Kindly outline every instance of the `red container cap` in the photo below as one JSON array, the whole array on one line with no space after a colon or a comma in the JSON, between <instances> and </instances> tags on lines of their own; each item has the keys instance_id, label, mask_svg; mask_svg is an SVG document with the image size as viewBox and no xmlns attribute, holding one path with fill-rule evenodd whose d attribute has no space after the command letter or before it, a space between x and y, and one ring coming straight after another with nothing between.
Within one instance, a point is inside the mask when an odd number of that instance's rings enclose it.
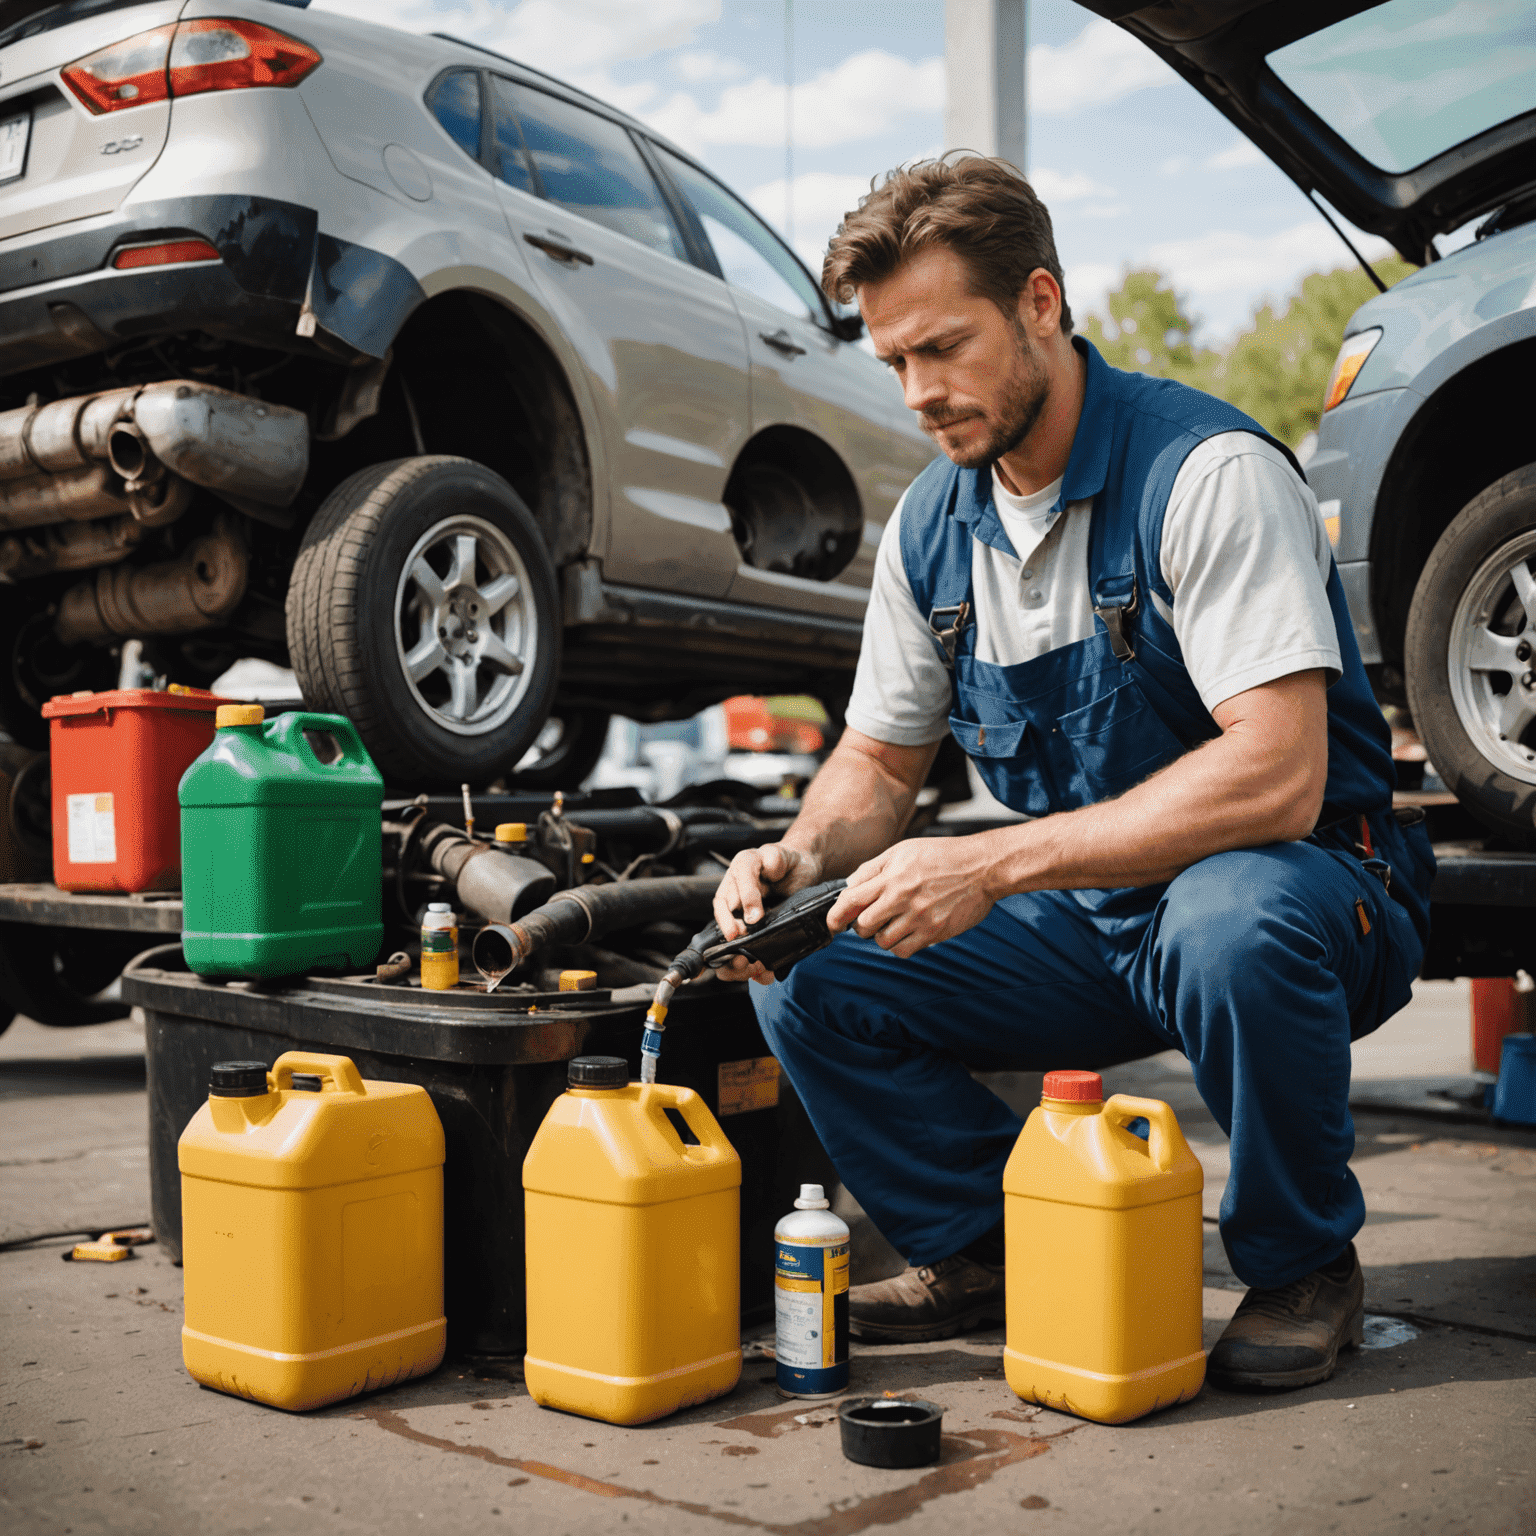
<instances>
[{"instance_id":1,"label":"red container cap","mask_svg":"<svg viewBox=\"0 0 1536 1536\"><path fill-rule=\"evenodd\" d=\"M1043 1086L1043 1097L1067 1101L1098 1101L1103 1099L1102 1077L1097 1072L1078 1070L1062 1070L1046 1073Z\"/></svg>"},{"instance_id":2,"label":"red container cap","mask_svg":"<svg viewBox=\"0 0 1536 1536\"><path fill-rule=\"evenodd\" d=\"M128 690L87 691L57 696L45 702L40 712L45 719L129 708L185 710L213 713L220 704L236 702L206 690L175 686L170 690L132 689Z\"/></svg>"}]
</instances>

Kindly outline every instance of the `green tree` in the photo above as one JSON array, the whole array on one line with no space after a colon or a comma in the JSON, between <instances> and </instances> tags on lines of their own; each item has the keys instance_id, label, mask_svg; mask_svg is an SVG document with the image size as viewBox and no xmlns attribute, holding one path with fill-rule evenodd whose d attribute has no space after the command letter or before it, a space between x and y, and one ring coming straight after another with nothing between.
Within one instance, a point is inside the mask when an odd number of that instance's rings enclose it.
<instances>
[{"instance_id":1,"label":"green tree","mask_svg":"<svg viewBox=\"0 0 1536 1536\"><path fill-rule=\"evenodd\" d=\"M1308 275L1279 311L1267 303L1256 310L1250 325L1221 350L1195 347L1186 303L1163 274L1149 270L1127 272L1119 290L1108 297L1108 320L1090 314L1081 329L1114 365L1178 380L1209 391L1251 415L1278 439L1293 447L1318 426L1324 390L1349 317L1377 290L1357 265ZM1395 256L1376 264L1376 271L1389 287L1416 269Z\"/></svg>"}]
</instances>

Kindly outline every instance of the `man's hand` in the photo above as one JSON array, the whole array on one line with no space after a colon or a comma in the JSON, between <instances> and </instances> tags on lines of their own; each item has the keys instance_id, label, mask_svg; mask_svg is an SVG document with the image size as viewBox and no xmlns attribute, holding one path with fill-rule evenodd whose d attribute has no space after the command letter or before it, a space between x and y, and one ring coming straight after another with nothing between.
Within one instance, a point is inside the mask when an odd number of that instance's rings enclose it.
<instances>
[{"instance_id":1,"label":"man's hand","mask_svg":"<svg viewBox=\"0 0 1536 1536\"><path fill-rule=\"evenodd\" d=\"M746 933L748 926L762 920L765 894L770 888L781 899L818 882L821 876L820 862L807 852L781 843L740 851L733 860L714 897L714 917L727 941ZM769 984L776 978L760 964L738 956L719 969L720 978L728 980L752 979Z\"/></svg>"},{"instance_id":2,"label":"man's hand","mask_svg":"<svg viewBox=\"0 0 1536 1536\"><path fill-rule=\"evenodd\" d=\"M984 919L997 899L990 886L995 855L988 850L988 833L958 838L914 839L897 844L855 869L848 879L848 885L828 915L828 925L835 933L850 928L901 959L909 958L919 950L968 930Z\"/></svg>"}]
</instances>

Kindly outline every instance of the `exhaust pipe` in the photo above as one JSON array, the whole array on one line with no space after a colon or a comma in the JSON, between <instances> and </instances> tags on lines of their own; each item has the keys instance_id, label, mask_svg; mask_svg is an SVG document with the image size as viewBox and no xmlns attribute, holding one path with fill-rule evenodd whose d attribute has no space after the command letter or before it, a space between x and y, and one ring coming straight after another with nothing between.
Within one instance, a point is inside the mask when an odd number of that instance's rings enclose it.
<instances>
[{"instance_id":1,"label":"exhaust pipe","mask_svg":"<svg viewBox=\"0 0 1536 1536\"><path fill-rule=\"evenodd\" d=\"M168 501L178 480L209 489L258 516L287 507L298 493L308 469L309 427L304 413L203 384L183 380L123 389L0 413L0 528L19 528L66 520L90 520L129 511L147 524Z\"/></svg>"},{"instance_id":2,"label":"exhaust pipe","mask_svg":"<svg viewBox=\"0 0 1536 1536\"><path fill-rule=\"evenodd\" d=\"M91 569L120 562L138 545L146 531L145 525L129 514L92 522L55 524L28 534L0 538L0 581L15 582L60 571Z\"/></svg>"},{"instance_id":3,"label":"exhaust pipe","mask_svg":"<svg viewBox=\"0 0 1536 1536\"><path fill-rule=\"evenodd\" d=\"M553 893L557 878L545 865L486 843L474 842L451 825L439 824L430 828L422 838L421 848L434 870L454 885L460 905L492 923L508 923L545 901Z\"/></svg>"},{"instance_id":4,"label":"exhaust pipe","mask_svg":"<svg viewBox=\"0 0 1536 1536\"><path fill-rule=\"evenodd\" d=\"M238 523L231 513L220 513L211 533L195 540L178 560L149 566L105 569L64 592L53 629L65 645L109 642L114 639L191 631L215 626L232 612L245 593L247 582L247 554Z\"/></svg>"}]
</instances>

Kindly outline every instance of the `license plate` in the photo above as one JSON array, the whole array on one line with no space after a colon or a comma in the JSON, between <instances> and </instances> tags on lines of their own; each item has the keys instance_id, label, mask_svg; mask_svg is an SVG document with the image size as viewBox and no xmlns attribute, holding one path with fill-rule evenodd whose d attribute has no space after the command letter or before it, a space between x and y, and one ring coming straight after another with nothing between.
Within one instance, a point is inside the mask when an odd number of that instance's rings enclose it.
<instances>
[{"instance_id":1,"label":"license plate","mask_svg":"<svg viewBox=\"0 0 1536 1536\"><path fill-rule=\"evenodd\" d=\"M0 184L20 178L24 173L31 126L31 113L29 109L0 118Z\"/></svg>"}]
</instances>

